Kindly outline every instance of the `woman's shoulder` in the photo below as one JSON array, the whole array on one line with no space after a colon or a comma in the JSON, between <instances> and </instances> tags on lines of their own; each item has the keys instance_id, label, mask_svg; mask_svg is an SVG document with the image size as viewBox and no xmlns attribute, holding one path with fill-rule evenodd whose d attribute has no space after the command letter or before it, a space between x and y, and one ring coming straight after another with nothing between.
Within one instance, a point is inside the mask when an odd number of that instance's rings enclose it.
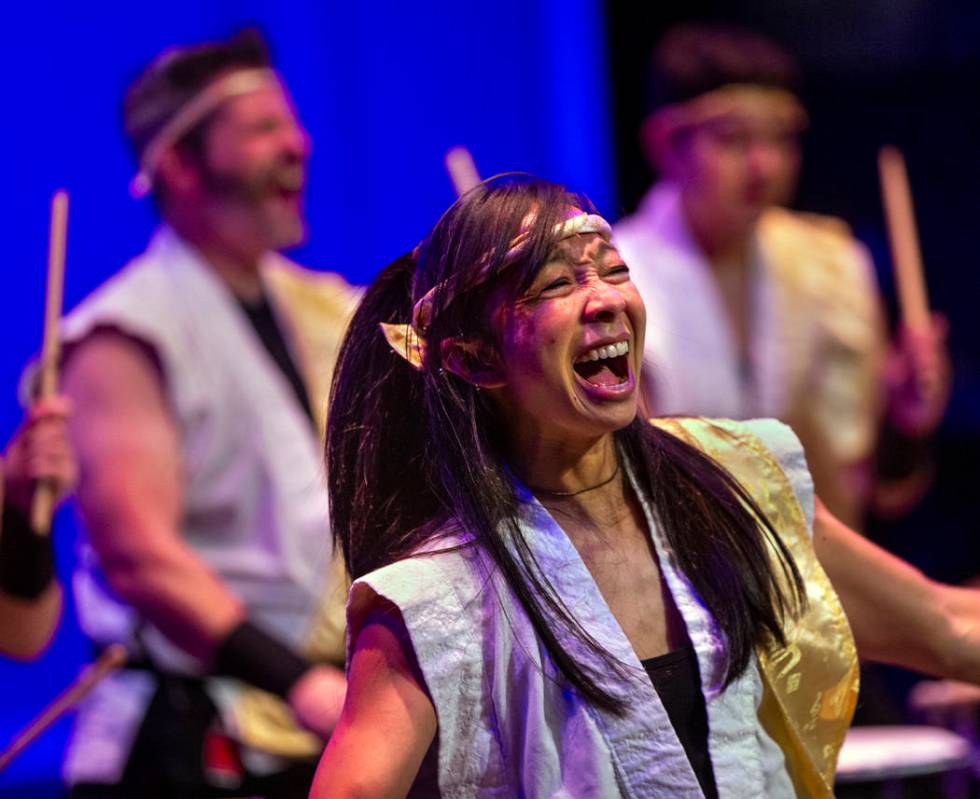
<instances>
[{"instance_id":1,"label":"woman's shoulder","mask_svg":"<svg viewBox=\"0 0 980 799\"><path fill-rule=\"evenodd\" d=\"M776 419L766 418L743 421L698 417L663 417L650 419L652 424L677 436L708 454L745 483L746 472L756 466L762 473L767 462L774 461L785 476L804 512L808 528L812 528L814 508L814 488L802 444L790 426Z\"/></svg>"},{"instance_id":2,"label":"woman's shoulder","mask_svg":"<svg viewBox=\"0 0 980 799\"><path fill-rule=\"evenodd\" d=\"M359 603L370 602L372 597L378 597L396 606L404 612L420 607L440 604L450 606L457 605L473 592L477 583L477 550L470 537L455 529L445 529L422 544L407 556L363 575L353 582L348 604L349 609Z\"/></svg>"},{"instance_id":3,"label":"woman's shoulder","mask_svg":"<svg viewBox=\"0 0 980 799\"><path fill-rule=\"evenodd\" d=\"M777 459L785 471L789 467L796 468L800 466L806 466L803 448L799 438L789 425L775 418L759 418L744 421L724 420L709 420L714 424L739 434L754 437Z\"/></svg>"},{"instance_id":4,"label":"woman's shoulder","mask_svg":"<svg viewBox=\"0 0 980 799\"><path fill-rule=\"evenodd\" d=\"M483 561L474 545L465 536L447 535L438 538L404 558L368 573L353 581L347 601L348 657L365 621L378 613L395 616L405 629L421 662L431 662L443 649L452 649L475 634L481 603L475 601L488 582L481 577Z\"/></svg>"},{"instance_id":5,"label":"woman's shoulder","mask_svg":"<svg viewBox=\"0 0 980 799\"><path fill-rule=\"evenodd\" d=\"M718 441L744 439L748 437L756 439L769 451L781 461L794 459L802 454L802 446L799 439L790 426L777 419L771 418L760 418L742 421L727 419L690 416L692 417L654 417L649 420L651 424L704 447L709 440Z\"/></svg>"}]
</instances>

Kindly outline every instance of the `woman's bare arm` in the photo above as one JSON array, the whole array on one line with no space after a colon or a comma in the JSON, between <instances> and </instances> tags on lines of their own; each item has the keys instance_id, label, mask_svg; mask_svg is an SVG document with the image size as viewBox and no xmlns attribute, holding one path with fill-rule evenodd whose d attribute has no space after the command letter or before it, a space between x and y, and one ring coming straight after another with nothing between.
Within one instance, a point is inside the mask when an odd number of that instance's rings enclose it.
<instances>
[{"instance_id":1,"label":"woman's bare arm","mask_svg":"<svg viewBox=\"0 0 980 799\"><path fill-rule=\"evenodd\" d=\"M818 500L814 530L814 545L819 558L842 602L862 658L893 664L936 675L980 683L980 591L941 584L929 579L918 570L859 535L835 518Z\"/></svg>"},{"instance_id":2,"label":"woman's bare arm","mask_svg":"<svg viewBox=\"0 0 980 799\"><path fill-rule=\"evenodd\" d=\"M311 799L401 799L407 795L436 733L437 721L434 707L428 695L402 622L393 612L375 611L368 616L358 634L349 669L347 694L340 720L321 759L311 793Z\"/></svg>"}]
</instances>

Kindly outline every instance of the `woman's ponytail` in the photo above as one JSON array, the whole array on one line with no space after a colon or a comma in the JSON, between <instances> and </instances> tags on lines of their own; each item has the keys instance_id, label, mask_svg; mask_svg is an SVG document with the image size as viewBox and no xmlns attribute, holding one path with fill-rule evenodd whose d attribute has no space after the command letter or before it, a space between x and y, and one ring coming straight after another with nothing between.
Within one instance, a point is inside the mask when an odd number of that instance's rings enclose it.
<instances>
[{"instance_id":1,"label":"woman's ponytail","mask_svg":"<svg viewBox=\"0 0 980 799\"><path fill-rule=\"evenodd\" d=\"M416 262L411 252L388 264L371 284L352 319L338 358L331 389L326 446L327 473L333 535L340 544L350 573L354 579L397 558L410 546L409 535L436 512L437 505L425 452L426 441L421 374L392 351L380 329L380 322L403 323L411 318L411 290Z\"/></svg>"}]
</instances>

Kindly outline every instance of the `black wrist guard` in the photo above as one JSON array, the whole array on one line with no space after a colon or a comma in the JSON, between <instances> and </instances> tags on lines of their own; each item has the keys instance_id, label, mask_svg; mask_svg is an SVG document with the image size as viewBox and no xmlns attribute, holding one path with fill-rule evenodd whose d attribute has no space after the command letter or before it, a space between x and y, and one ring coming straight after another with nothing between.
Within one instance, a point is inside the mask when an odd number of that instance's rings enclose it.
<instances>
[{"instance_id":1,"label":"black wrist guard","mask_svg":"<svg viewBox=\"0 0 980 799\"><path fill-rule=\"evenodd\" d=\"M50 584L54 574L54 551L50 534L39 534L32 529L26 517L8 504L3 508L0 532L0 590L15 597L30 600L38 598Z\"/></svg>"},{"instance_id":2,"label":"black wrist guard","mask_svg":"<svg viewBox=\"0 0 980 799\"><path fill-rule=\"evenodd\" d=\"M309 668L310 664L285 644L277 640L246 619L234 628L216 650L212 668L212 674L234 677L285 699L292 687Z\"/></svg>"}]
</instances>

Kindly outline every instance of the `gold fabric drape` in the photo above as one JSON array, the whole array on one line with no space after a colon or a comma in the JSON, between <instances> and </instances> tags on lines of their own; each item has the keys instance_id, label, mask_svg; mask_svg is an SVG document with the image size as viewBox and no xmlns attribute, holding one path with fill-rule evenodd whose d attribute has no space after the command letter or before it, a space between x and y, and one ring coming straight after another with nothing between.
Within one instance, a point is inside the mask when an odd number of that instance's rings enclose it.
<instances>
[{"instance_id":1,"label":"gold fabric drape","mask_svg":"<svg viewBox=\"0 0 980 799\"><path fill-rule=\"evenodd\" d=\"M837 758L856 706L859 674L856 648L844 610L814 552L806 520L790 481L771 452L738 422L692 418L688 419L655 419L652 423L704 451L734 476L764 512L790 552L806 586L808 607L801 617L785 621L786 646L758 652L765 689L759 712L760 722L785 753L788 769L799 797L832 797ZM782 580L783 572L774 561L774 569Z\"/></svg>"}]
</instances>

